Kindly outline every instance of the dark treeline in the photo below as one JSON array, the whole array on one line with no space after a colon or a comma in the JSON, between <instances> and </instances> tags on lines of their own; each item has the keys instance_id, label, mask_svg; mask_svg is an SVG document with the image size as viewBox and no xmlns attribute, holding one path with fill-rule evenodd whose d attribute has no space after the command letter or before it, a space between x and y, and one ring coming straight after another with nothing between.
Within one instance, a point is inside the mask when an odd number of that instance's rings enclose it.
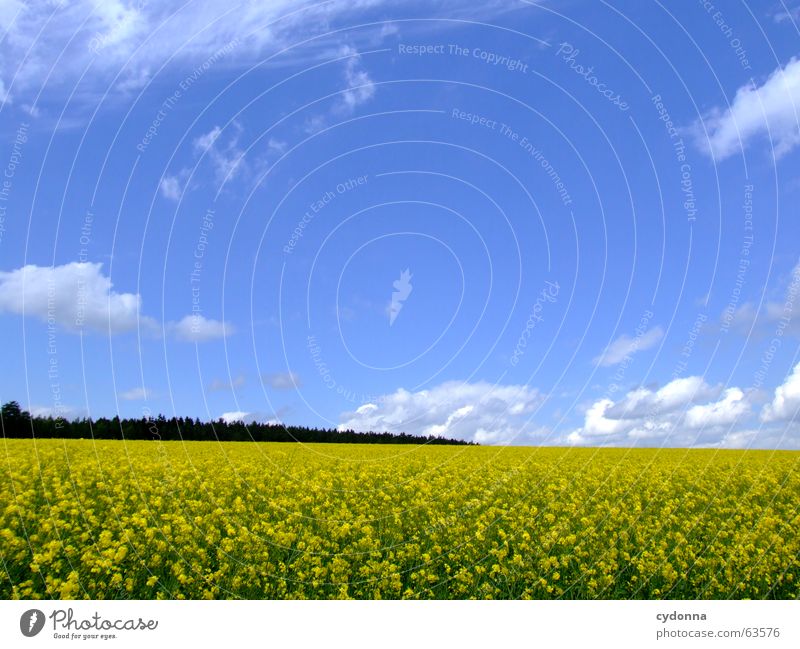
<instances>
[{"instance_id":1,"label":"dark treeline","mask_svg":"<svg viewBox=\"0 0 800 649\"><path fill-rule=\"evenodd\" d=\"M407 444L440 444L459 445L472 443L433 437L423 437L407 434L343 431L257 423L227 422L221 419L213 422L204 422L198 419L187 418L143 417L139 419L102 418L91 420L86 418L73 420L48 417L34 417L20 408L18 403L13 401L3 405L1 412L2 434L8 438L54 438L73 439L187 441L245 441L268 442Z\"/></svg>"}]
</instances>

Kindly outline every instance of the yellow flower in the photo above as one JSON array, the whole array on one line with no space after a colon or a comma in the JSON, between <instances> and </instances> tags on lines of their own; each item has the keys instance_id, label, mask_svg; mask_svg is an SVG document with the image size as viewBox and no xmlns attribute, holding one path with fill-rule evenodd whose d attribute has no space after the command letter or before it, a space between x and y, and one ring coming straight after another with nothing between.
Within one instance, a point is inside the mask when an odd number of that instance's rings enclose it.
<instances>
[{"instance_id":1,"label":"yellow flower","mask_svg":"<svg viewBox=\"0 0 800 649\"><path fill-rule=\"evenodd\" d=\"M0 580L0 598L144 597L181 599L220 598L526 598L569 597L592 598L800 598L800 538L792 533L800 524L797 506L800 484L797 453L591 449L468 448L335 445L161 443L36 440L4 440L8 460L0 468L0 531L6 580Z\"/></svg>"}]
</instances>

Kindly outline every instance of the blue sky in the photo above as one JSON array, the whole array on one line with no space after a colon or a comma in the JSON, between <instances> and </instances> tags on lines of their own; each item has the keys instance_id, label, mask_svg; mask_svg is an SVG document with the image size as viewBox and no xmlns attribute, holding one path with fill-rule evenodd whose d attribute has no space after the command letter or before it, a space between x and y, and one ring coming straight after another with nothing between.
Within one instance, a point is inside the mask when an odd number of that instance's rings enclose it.
<instances>
[{"instance_id":1,"label":"blue sky","mask_svg":"<svg viewBox=\"0 0 800 649\"><path fill-rule=\"evenodd\" d=\"M69 417L158 413L442 435L488 443L798 448L800 279L797 212L800 145L800 6L779 2L723 3L579 2L501 3L360 1L311 3L27 2L0 0L0 167L0 334L5 342L0 400L15 399L36 413Z\"/></svg>"}]
</instances>

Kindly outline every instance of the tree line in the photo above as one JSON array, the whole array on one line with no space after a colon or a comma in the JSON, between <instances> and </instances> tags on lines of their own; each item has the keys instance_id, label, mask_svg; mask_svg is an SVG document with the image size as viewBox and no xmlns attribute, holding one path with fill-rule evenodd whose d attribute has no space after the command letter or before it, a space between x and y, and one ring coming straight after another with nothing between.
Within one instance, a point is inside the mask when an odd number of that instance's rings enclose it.
<instances>
[{"instance_id":1,"label":"tree line","mask_svg":"<svg viewBox=\"0 0 800 649\"><path fill-rule=\"evenodd\" d=\"M122 418L72 419L35 416L21 409L17 402L12 401L3 405L0 411L3 437L9 438L129 440L178 441L241 441L274 442L332 443L472 445L472 442L428 436L424 437L404 433L339 431L335 429L325 429L277 424L230 422L220 419L213 421L203 421L189 417L163 417Z\"/></svg>"}]
</instances>

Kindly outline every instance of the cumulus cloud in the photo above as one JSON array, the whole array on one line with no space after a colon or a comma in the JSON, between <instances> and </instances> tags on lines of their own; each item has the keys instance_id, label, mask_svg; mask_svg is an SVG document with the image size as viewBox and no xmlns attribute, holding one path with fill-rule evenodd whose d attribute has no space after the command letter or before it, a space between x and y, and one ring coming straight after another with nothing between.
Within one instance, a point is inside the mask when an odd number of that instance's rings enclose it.
<instances>
[{"instance_id":1,"label":"cumulus cloud","mask_svg":"<svg viewBox=\"0 0 800 649\"><path fill-rule=\"evenodd\" d=\"M119 393L119 398L128 401L134 401L145 400L149 398L152 398L153 394L151 390L144 387L137 387L132 389Z\"/></svg>"},{"instance_id":2,"label":"cumulus cloud","mask_svg":"<svg viewBox=\"0 0 800 649\"><path fill-rule=\"evenodd\" d=\"M722 160L732 155L760 136L767 136L771 138L776 156L780 157L795 148L800 142L800 60L793 58L783 67L775 69L761 86L747 85L738 89L731 105L723 110L717 108L704 116L703 123L708 132L706 137L699 124L695 125L695 135L699 148L717 160Z\"/></svg>"},{"instance_id":3,"label":"cumulus cloud","mask_svg":"<svg viewBox=\"0 0 800 649\"><path fill-rule=\"evenodd\" d=\"M283 425L282 417L291 409L288 408L282 408L272 412L255 410L253 411L245 411L241 410L228 412L223 413L220 418L227 423L240 422L248 424L255 422L266 425L279 426Z\"/></svg>"},{"instance_id":4,"label":"cumulus cloud","mask_svg":"<svg viewBox=\"0 0 800 649\"><path fill-rule=\"evenodd\" d=\"M713 440L706 443L697 444L698 447L724 448L735 449L750 448L800 450L800 427L790 424L791 425L765 426L757 428L746 428L742 429L732 428L717 440Z\"/></svg>"},{"instance_id":5,"label":"cumulus cloud","mask_svg":"<svg viewBox=\"0 0 800 649\"><path fill-rule=\"evenodd\" d=\"M651 348L655 345L663 338L664 332L662 327L657 326L645 332L641 336L631 337L626 334L622 335L610 344L605 351L594 359L595 364L603 367L616 365L637 352Z\"/></svg>"},{"instance_id":6,"label":"cumulus cloud","mask_svg":"<svg viewBox=\"0 0 800 649\"><path fill-rule=\"evenodd\" d=\"M756 429L746 429L733 431L726 434L716 443L709 444L706 446L734 449L742 449L751 447L758 438L763 439L763 432Z\"/></svg>"},{"instance_id":7,"label":"cumulus cloud","mask_svg":"<svg viewBox=\"0 0 800 649\"><path fill-rule=\"evenodd\" d=\"M606 416L613 419L637 418L649 415L656 415L668 413L682 407L693 400L713 398L719 394L721 388L709 386L701 377L692 376L675 379L657 390L640 387L629 392L620 400L609 407L606 412Z\"/></svg>"},{"instance_id":8,"label":"cumulus cloud","mask_svg":"<svg viewBox=\"0 0 800 649\"><path fill-rule=\"evenodd\" d=\"M50 322L73 333L86 329L114 334L135 329L138 323L149 329L155 327L155 321L140 314L141 298L138 294L115 292L110 279L102 274L102 263L73 263L46 268L31 264L9 272L0 272L0 311L35 317L44 322Z\"/></svg>"},{"instance_id":9,"label":"cumulus cloud","mask_svg":"<svg viewBox=\"0 0 800 649\"><path fill-rule=\"evenodd\" d=\"M279 373L269 373L262 376L263 383L269 387L276 390L293 390L303 386L298 374L291 372Z\"/></svg>"},{"instance_id":10,"label":"cumulus cloud","mask_svg":"<svg viewBox=\"0 0 800 649\"><path fill-rule=\"evenodd\" d=\"M235 328L231 324L216 320L206 318L199 314L187 315L179 321L170 323L167 328L177 339L186 342L204 342L215 339L227 337L235 332Z\"/></svg>"},{"instance_id":11,"label":"cumulus cloud","mask_svg":"<svg viewBox=\"0 0 800 649\"><path fill-rule=\"evenodd\" d=\"M761 417L762 421L768 422L792 420L797 417L800 406L800 362L794 368L791 374L785 379L784 383L777 387L774 393L774 397L771 403L766 404L762 410Z\"/></svg>"},{"instance_id":12,"label":"cumulus cloud","mask_svg":"<svg viewBox=\"0 0 800 649\"><path fill-rule=\"evenodd\" d=\"M251 413L244 411L232 411L230 412L226 412L221 415L220 418L227 423L244 422L251 417ZM250 420L252 421L252 417Z\"/></svg>"},{"instance_id":13,"label":"cumulus cloud","mask_svg":"<svg viewBox=\"0 0 800 649\"><path fill-rule=\"evenodd\" d=\"M693 406L687 411L685 421L687 426L693 428L699 428L711 426L727 425L733 423L751 410L750 405L745 397L745 393L739 388L734 387L725 391L723 398L718 401L706 404Z\"/></svg>"},{"instance_id":14,"label":"cumulus cloud","mask_svg":"<svg viewBox=\"0 0 800 649\"><path fill-rule=\"evenodd\" d=\"M0 311L34 318L72 333L91 331L114 335L136 330L137 326L148 334L157 335L160 330L157 320L141 313L142 301L140 294L116 292L110 278L102 274L102 263L74 262L64 265L48 267L29 265L7 272L0 272ZM166 330L180 340L199 342L229 335L235 330L231 325L196 315L190 315L177 322L166 322Z\"/></svg>"},{"instance_id":15,"label":"cumulus cloud","mask_svg":"<svg viewBox=\"0 0 800 649\"><path fill-rule=\"evenodd\" d=\"M80 408L64 404L60 404L56 406L31 405L27 410L33 417L50 418L57 419L72 420L87 416L87 412L84 408Z\"/></svg>"},{"instance_id":16,"label":"cumulus cloud","mask_svg":"<svg viewBox=\"0 0 800 649\"><path fill-rule=\"evenodd\" d=\"M530 435L538 434L539 429L529 432L528 418L544 400L539 391L529 386L521 385L493 385L486 382L468 383L453 381L428 389L412 393L402 388L354 411L342 413L338 430L405 432L409 434L424 436L431 435L473 441L486 444L500 444L523 441Z\"/></svg>"},{"instance_id":17,"label":"cumulus cloud","mask_svg":"<svg viewBox=\"0 0 800 649\"><path fill-rule=\"evenodd\" d=\"M724 428L751 414L753 395L735 387L724 390L708 384L700 377L686 377L674 380L657 390L641 388L628 392L623 398L616 402L609 398L603 398L596 401L587 408L582 427L567 435L567 441L574 444L587 444L606 443L619 445L634 444L646 440L652 443L674 441L693 446L698 434L726 434Z\"/></svg>"}]
</instances>

